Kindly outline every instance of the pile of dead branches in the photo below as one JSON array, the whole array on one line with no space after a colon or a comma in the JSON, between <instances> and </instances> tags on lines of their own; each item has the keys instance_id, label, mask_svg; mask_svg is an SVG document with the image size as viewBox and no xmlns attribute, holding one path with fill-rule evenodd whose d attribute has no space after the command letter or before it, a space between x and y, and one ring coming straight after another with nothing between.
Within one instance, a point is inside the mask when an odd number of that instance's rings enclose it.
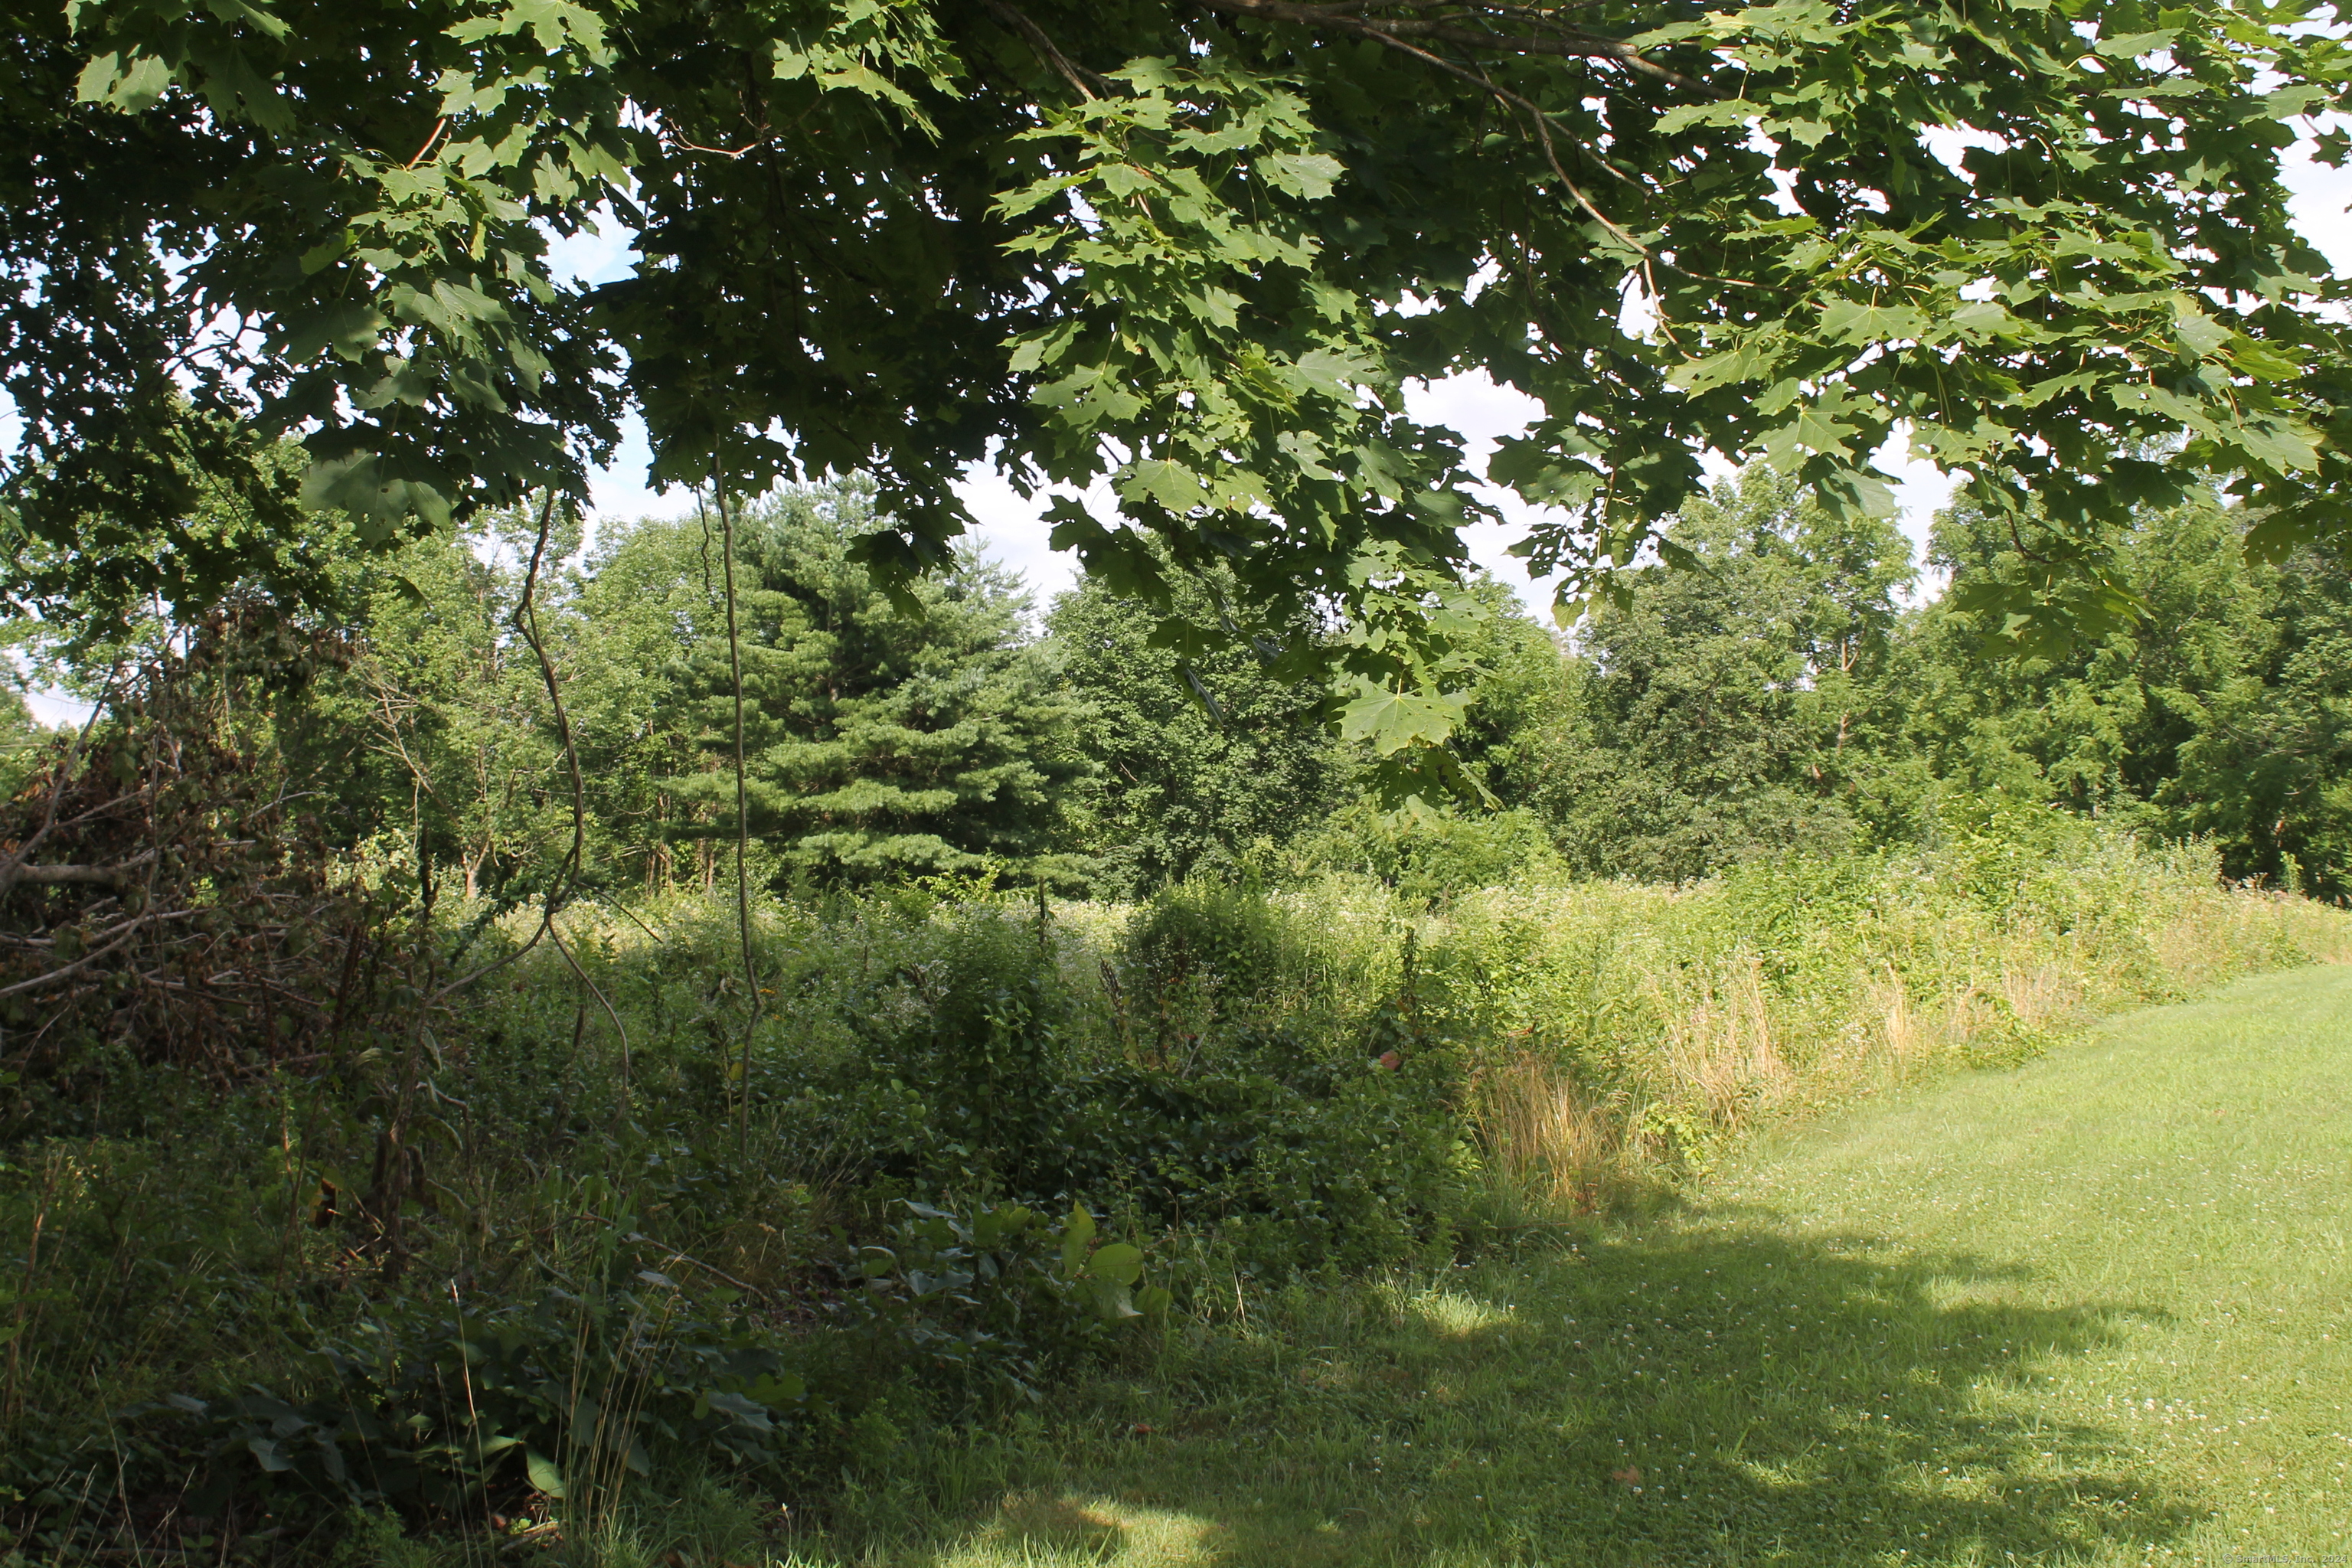
<instances>
[{"instance_id":1,"label":"pile of dead branches","mask_svg":"<svg viewBox=\"0 0 2352 1568\"><path fill-rule=\"evenodd\" d=\"M314 1059L374 983L384 921L339 865L328 837L289 779L259 701L341 654L333 638L294 631L263 605L224 608L121 681L83 734L62 742L0 811L0 1083L42 1083L71 1096L73 1082L117 1068L174 1064L219 1083Z\"/></svg>"}]
</instances>

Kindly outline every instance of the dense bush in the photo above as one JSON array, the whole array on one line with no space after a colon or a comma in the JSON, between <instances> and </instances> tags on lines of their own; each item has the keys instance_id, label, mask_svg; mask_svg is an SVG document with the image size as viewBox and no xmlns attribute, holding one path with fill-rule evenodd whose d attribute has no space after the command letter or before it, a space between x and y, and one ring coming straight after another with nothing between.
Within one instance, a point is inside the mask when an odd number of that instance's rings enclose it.
<instances>
[{"instance_id":1,"label":"dense bush","mask_svg":"<svg viewBox=\"0 0 2352 1568\"><path fill-rule=\"evenodd\" d=\"M1566 866L1556 849L1550 829L1536 813L1518 808L1490 812L1469 809L1418 813L1385 813L1360 800L1300 843L1293 858L1303 872L1355 872L1376 878L1410 904L1434 904L1461 892L1517 881L1554 879L1566 876Z\"/></svg>"},{"instance_id":2,"label":"dense bush","mask_svg":"<svg viewBox=\"0 0 2352 1568\"><path fill-rule=\"evenodd\" d=\"M2057 812L1994 805L1948 812L1933 851L1758 858L1717 879L1679 891L1620 884L1490 889L1455 901L1425 946L1432 1008L1448 1029L1480 1042L1476 1106L1487 1154L1512 1182L1550 1202L1601 1203L1704 1166L1713 1148L1760 1121L1837 1102L1917 1072L2031 1056L2103 1012L2179 998L2222 979L2345 952L2344 918L2299 900L2221 886L2210 847L2155 849Z\"/></svg>"},{"instance_id":3,"label":"dense bush","mask_svg":"<svg viewBox=\"0 0 2352 1568\"><path fill-rule=\"evenodd\" d=\"M50 1397L97 1382L99 1408L16 1401L0 1468L0 1518L45 1552L71 1552L111 1540L108 1504L163 1498L207 1539L255 1542L330 1530L348 1508L391 1508L426 1526L610 1516L625 1489L643 1483L671 1489L712 1473L794 1494L838 1470L854 1424L902 1388L933 1396L945 1415L984 1413L1007 1395L1033 1398L1076 1356L1115 1346L1126 1322L1165 1310L1169 1291L1148 1279L1141 1247L1099 1237L1096 1218L1080 1205L1059 1217L1009 1205L953 1209L907 1203L791 1292L743 1281L645 1236L638 1201L677 1187L650 1180L629 1191L595 1175L541 1184L557 1234L491 1277L466 1264L413 1289L305 1295L269 1325L245 1325L265 1366L222 1346L190 1365L133 1331L150 1365L92 1364L97 1378L39 1378L31 1393ZM270 1299L254 1269L199 1252L182 1260L206 1288ZM100 1317L79 1323L103 1342L122 1332ZM48 1302L68 1321L81 1304L54 1294Z\"/></svg>"},{"instance_id":4,"label":"dense bush","mask_svg":"<svg viewBox=\"0 0 2352 1568\"><path fill-rule=\"evenodd\" d=\"M286 628L262 602L236 602L183 631L183 642L123 672L109 721L79 737L58 736L6 763L25 775L0 797L0 1129L90 1127L92 1107L146 1068L225 1083L316 1052L368 1012L385 945L386 911L339 868L324 826L286 770L265 705L349 659L340 638Z\"/></svg>"},{"instance_id":5,"label":"dense bush","mask_svg":"<svg viewBox=\"0 0 2352 1568\"><path fill-rule=\"evenodd\" d=\"M853 1179L895 1194L961 1192L1043 1205L1099 1200L1153 1226L1192 1225L1219 1232L1255 1268L1368 1266L1439 1241L1456 1224L1467 1166L1458 1125L1459 1054L1418 1026L1376 1038L1377 1018L1311 1031L1281 1016L1301 957L1283 910L1262 896L1180 885L1138 911L1114 952L1098 957L1089 991L1064 977L1068 959L1050 935L1007 912L971 909L939 918L937 948L900 971L918 1005L908 1021L890 1027L896 1009L880 1005L851 1015L863 1044L807 1080L784 1110L791 1121L861 1152ZM1114 991L1139 1017L1121 1017L1105 1004Z\"/></svg>"}]
</instances>

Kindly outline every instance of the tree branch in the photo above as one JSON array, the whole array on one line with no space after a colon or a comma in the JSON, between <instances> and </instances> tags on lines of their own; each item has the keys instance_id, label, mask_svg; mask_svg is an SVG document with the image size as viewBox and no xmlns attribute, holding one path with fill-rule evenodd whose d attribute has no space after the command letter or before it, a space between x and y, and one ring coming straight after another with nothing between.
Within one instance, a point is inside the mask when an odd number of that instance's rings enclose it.
<instances>
[{"instance_id":1,"label":"tree branch","mask_svg":"<svg viewBox=\"0 0 2352 1568\"><path fill-rule=\"evenodd\" d=\"M726 616L733 709L734 778L738 840L737 900L741 955L749 1007L740 1062L739 1109L739 1153L748 1149L751 1058L754 1037L762 1010L752 939L748 888L748 811L745 749L745 720L734 562L734 531L724 473L714 452L712 469L713 489L721 523Z\"/></svg>"},{"instance_id":2,"label":"tree branch","mask_svg":"<svg viewBox=\"0 0 2352 1568\"><path fill-rule=\"evenodd\" d=\"M1642 256L1644 277L1648 282L1649 251L1634 236L1602 213L1565 171L1552 137L1549 113L1530 100L1493 81L1484 71L1463 67L1375 27L1364 26L1361 35L1390 48L1415 58L1486 91L1496 99L1526 113L1535 130L1547 163L1573 201L1612 235ZM1234 4L1273 4L1276 0L1229 0ZM1654 298L1657 292L1653 282L1651 292ZM1227 0L1207 0L1220 5Z\"/></svg>"},{"instance_id":3,"label":"tree branch","mask_svg":"<svg viewBox=\"0 0 2352 1568\"><path fill-rule=\"evenodd\" d=\"M1069 83L1084 100L1094 100L1102 96L1089 81L1108 90L1108 85L1104 79L1073 64L1034 20L1006 0L983 0L984 8L1023 37L1035 53Z\"/></svg>"},{"instance_id":4,"label":"tree branch","mask_svg":"<svg viewBox=\"0 0 2352 1568\"><path fill-rule=\"evenodd\" d=\"M106 707L115 695L118 682L112 679L80 730L54 764L51 783L40 826L18 844L0 846L0 895L5 895L19 878L36 847L59 826L58 816L70 776L69 764L79 759ZM69 820L65 826L77 826L103 808L94 808Z\"/></svg>"},{"instance_id":5,"label":"tree branch","mask_svg":"<svg viewBox=\"0 0 2352 1568\"><path fill-rule=\"evenodd\" d=\"M1767 286L1750 280L1695 272L1669 261L1659 262L1648 247L1602 211L1566 171L1553 138L1550 112L1523 95L1497 83L1483 69L1456 63L1396 36L1408 30L1433 37L1418 24L1385 21L1375 23L1332 8L1300 5L1290 0L1200 0L1202 5L1237 14L1271 15L1279 10L1283 18L1315 26L1318 21L1334 22L1358 36L1425 63L1475 88L1526 115L1537 136L1547 164L1571 200L1602 227L1641 257L1639 266L1648 294L1659 303L1659 325L1669 342L1676 342L1664 314L1664 295L1654 280L1654 265L1695 279L1761 289ZM1705 86L1643 62L1644 67L1694 90L1718 97ZM1602 169L1622 180L1626 177L1600 159ZM1424 0L1393 0L1397 4L1419 7Z\"/></svg>"},{"instance_id":6,"label":"tree branch","mask_svg":"<svg viewBox=\"0 0 2352 1568\"><path fill-rule=\"evenodd\" d=\"M87 884L107 886L120 885L130 879L129 874L133 868L152 862L156 855L152 848L117 866L47 865L19 864L15 869L15 879L20 882L41 885Z\"/></svg>"},{"instance_id":7,"label":"tree branch","mask_svg":"<svg viewBox=\"0 0 2352 1568\"><path fill-rule=\"evenodd\" d=\"M1344 32L1379 41L1408 35L1444 43L1516 53L1608 59L1685 89L1716 97L1714 90L1676 71L1650 60L1633 46L1558 23L1548 12L1517 6L1495 7L1489 12L1469 9L1467 16L1496 15L1524 26L1552 26L1557 35L1513 34L1471 29L1447 18L1370 18L1361 14L1375 7L1367 5L1316 5L1291 0L1198 0L1206 8L1226 14ZM1403 9L1433 8L1415 5Z\"/></svg>"},{"instance_id":8,"label":"tree branch","mask_svg":"<svg viewBox=\"0 0 2352 1568\"><path fill-rule=\"evenodd\" d=\"M176 911L132 918L118 930L114 939L74 962L0 989L0 998L56 984L89 968L125 946L142 928L163 921L194 918L194 911Z\"/></svg>"},{"instance_id":9,"label":"tree branch","mask_svg":"<svg viewBox=\"0 0 2352 1568\"><path fill-rule=\"evenodd\" d=\"M553 931L554 920L576 887L584 848L584 791L568 721L554 673L539 636L535 612L535 595L558 495L551 487L546 494L521 594L509 620L533 651L551 700L560 740L570 765L573 786L573 841L546 894L539 923L529 939L518 948L443 984L431 994L434 1003L520 960ZM587 980L557 936L558 949L583 981ZM629 1071L628 1042L622 1031L624 1079ZM604 994L587 982L602 1001Z\"/></svg>"}]
</instances>

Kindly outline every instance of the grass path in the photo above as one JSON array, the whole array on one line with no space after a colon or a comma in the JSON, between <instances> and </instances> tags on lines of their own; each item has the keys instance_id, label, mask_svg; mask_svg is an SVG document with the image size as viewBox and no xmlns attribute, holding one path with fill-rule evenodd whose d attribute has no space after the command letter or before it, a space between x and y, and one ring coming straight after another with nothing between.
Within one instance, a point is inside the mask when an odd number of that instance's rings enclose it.
<instances>
[{"instance_id":1,"label":"grass path","mask_svg":"<svg viewBox=\"0 0 2352 1568\"><path fill-rule=\"evenodd\" d=\"M2352 1563L2352 970L2326 968L2249 981L2202 1003L2135 1015L2042 1061L1913 1090L1756 1152L1712 1184L1698 1210L1550 1254L1367 1288L1295 1291L1247 1321L1176 1330L1155 1364L1080 1392L971 1464L975 1499L1008 1474L1024 1482L994 1511L884 1558L901 1568L1190 1565L1942 1564Z\"/></svg>"}]
</instances>

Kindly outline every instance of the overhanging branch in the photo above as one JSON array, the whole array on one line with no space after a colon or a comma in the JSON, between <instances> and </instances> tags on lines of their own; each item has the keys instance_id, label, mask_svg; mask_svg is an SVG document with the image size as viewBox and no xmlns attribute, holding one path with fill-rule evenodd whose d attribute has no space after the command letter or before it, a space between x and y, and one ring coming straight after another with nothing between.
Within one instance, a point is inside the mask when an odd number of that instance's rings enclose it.
<instances>
[{"instance_id":1,"label":"overhanging branch","mask_svg":"<svg viewBox=\"0 0 2352 1568\"><path fill-rule=\"evenodd\" d=\"M1632 45L1578 28L1559 18L1567 6L1463 5L1434 6L1408 0L1383 5L1375 0L1339 5L1310 5L1293 0L1197 0L1207 10L1341 32L1379 41L1409 37L1454 46L1514 54L1609 59L1637 72L1709 97L1717 96L1703 84L1651 59ZM1465 25L1474 21L1500 22L1501 28ZM1377 16L1382 12L1426 13L1422 15Z\"/></svg>"},{"instance_id":2,"label":"overhanging branch","mask_svg":"<svg viewBox=\"0 0 2352 1568\"><path fill-rule=\"evenodd\" d=\"M984 8L1019 34L1036 54L1076 91L1082 100L1094 100L1109 89L1106 79L1074 64L1034 20L1007 0L983 0Z\"/></svg>"}]
</instances>

